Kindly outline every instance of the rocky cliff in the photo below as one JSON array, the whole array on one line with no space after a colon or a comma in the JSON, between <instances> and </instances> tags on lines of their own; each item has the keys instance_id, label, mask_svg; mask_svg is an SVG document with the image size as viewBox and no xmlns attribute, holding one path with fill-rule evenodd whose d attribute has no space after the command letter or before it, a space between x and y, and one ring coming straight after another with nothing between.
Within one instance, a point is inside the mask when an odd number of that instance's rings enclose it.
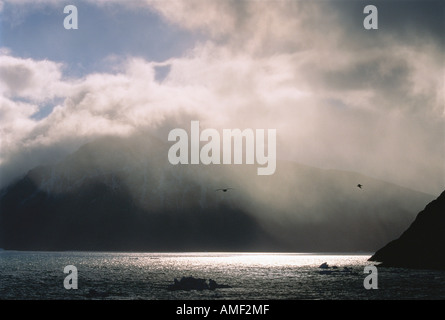
<instances>
[{"instance_id":1,"label":"rocky cliff","mask_svg":"<svg viewBox=\"0 0 445 320\"><path fill-rule=\"evenodd\" d=\"M445 190L437 199L431 202L419 213L414 221L404 233L397 239L390 242L385 246L376 252L369 260L381 262L385 266L430 269L445 269Z\"/></svg>"}]
</instances>

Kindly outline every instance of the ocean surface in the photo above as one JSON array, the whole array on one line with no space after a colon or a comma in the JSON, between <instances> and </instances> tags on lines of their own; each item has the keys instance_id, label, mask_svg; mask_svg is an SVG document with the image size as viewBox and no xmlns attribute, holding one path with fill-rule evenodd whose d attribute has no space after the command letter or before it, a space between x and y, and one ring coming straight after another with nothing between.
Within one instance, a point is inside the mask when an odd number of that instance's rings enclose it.
<instances>
[{"instance_id":1,"label":"ocean surface","mask_svg":"<svg viewBox=\"0 0 445 320\"><path fill-rule=\"evenodd\" d=\"M31 299L57 300L68 299L152 300L234 299L238 300L317 299L381 299L445 299L445 271L414 270L393 268L378 268L378 289L365 289L363 283L368 274L364 272L364 267L373 264L367 261L370 255L275 253L125 253L93 252L34 252L0 251L0 299L26 300ZM229 285L231 288L218 288L214 290L170 291L166 288L175 280L185 276L191 276L198 278L213 279L219 284ZM63 272L66 265L76 266L78 274L78 289L67 290L64 286L64 280L68 275ZM322 269L318 267L325 262L329 265L330 269Z\"/></svg>"}]
</instances>

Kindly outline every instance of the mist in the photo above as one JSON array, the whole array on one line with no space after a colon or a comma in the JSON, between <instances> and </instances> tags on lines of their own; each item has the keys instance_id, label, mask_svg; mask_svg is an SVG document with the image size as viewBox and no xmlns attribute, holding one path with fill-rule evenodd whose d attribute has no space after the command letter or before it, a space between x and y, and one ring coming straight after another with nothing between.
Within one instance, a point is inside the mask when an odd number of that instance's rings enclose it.
<instances>
[{"instance_id":1,"label":"mist","mask_svg":"<svg viewBox=\"0 0 445 320\"><path fill-rule=\"evenodd\" d=\"M3 188L36 166L58 163L87 143L106 137L116 137L145 150L147 162L157 171L173 172L180 170L186 177L209 192L222 186L233 186L237 191L222 199L246 210L270 229L288 223L299 228L303 239L305 225L333 222L333 217L324 215L335 197L338 202L371 201L372 197L386 193L385 204L398 192L396 185L423 193L426 199L441 193L445 184L444 42L443 37L444 19L438 10L427 10L420 14L415 4L404 8L396 2L379 2L380 28L376 32L364 30L362 23L364 2L325 1L167 1L125 2L114 1L108 5L130 10L148 10L157 14L166 23L200 36L193 48L176 57L154 62L141 56L103 57L111 65L108 72L93 72L82 77L65 76L66 63L15 56L9 48L2 48L0 59L0 121L1 125L0 182ZM221 165L174 167L168 162L168 133L175 128L189 130L191 121L199 121L202 129L277 129L277 165L275 175L262 178L254 174L258 165L225 166ZM109 163L111 171L122 173L122 178L137 199L139 185L122 171L122 162L111 160L106 155L91 164ZM371 187L366 195L356 193L357 182ZM319 168L326 173L325 177L343 177L333 181L318 179ZM49 105L53 110L45 117L36 116ZM158 192L172 192L168 184ZM152 145L153 141L159 141L148 150L144 144ZM336 188L329 192L329 182ZM407 211L422 209L417 205ZM54 2L40 2L52 6ZM303 205L295 211L296 204Z\"/></svg>"}]
</instances>

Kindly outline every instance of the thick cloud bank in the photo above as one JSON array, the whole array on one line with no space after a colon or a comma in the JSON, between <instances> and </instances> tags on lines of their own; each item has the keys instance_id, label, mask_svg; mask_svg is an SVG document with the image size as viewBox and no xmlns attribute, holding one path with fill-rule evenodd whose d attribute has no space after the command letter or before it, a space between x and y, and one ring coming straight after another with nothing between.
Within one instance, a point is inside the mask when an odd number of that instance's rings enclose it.
<instances>
[{"instance_id":1,"label":"thick cloud bank","mask_svg":"<svg viewBox=\"0 0 445 320\"><path fill-rule=\"evenodd\" d=\"M1 143L0 166L2 187L37 165L57 161L86 142L107 135L126 136L147 130L160 139L167 141L168 132L177 127L190 128L190 120L198 120L205 128L248 128L277 129L278 158L292 160L317 167L340 169L359 172L433 194L439 194L445 184L444 50L442 4L434 1L419 5L395 1L376 3L379 10L379 30L367 31L362 26L364 3L336 1L128 1L96 2L98 7L115 6L128 10L149 10L160 15L166 25L173 25L201 36L192 49L177 57L157 62L131 55L107 60L113 72L91 73L81 78L66 77L64 62L19 57L6 48L2 49L0 59L0 117ZM31 5L29 1L3 1L1 8L14 5L24 11L37 8L41 5L57 6L56 1L40 1ZM161 70L169 72L163 77L158 77ZM50 109L48 116L40 116L43 111Z\"/></svg>"}]
</instances>

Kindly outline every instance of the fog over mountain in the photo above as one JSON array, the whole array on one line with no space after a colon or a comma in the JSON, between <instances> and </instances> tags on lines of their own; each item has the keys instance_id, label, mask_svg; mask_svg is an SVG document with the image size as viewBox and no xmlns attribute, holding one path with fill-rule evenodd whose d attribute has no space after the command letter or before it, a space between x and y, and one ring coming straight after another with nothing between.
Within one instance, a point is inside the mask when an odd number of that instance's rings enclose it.
<instances>
[{"instance_id":1,"label":"fog over mountain","mask_svg":"<svg viewBox=\"0 0 445 320\"><path fill-rule=\"evenodd\" d=\"M398 235L405 229L416 213L433 196L417 192L355 173L333 170L324 170L291 162L279 162L276 175L258 176L255 165L172 165L164 160L170 145L146 134L126 138L103 138L85 145L56 165L37 167L2 192L0 200L0 245L6 249L65 250L217 250L340 251L372 251ZM232 187L225 193L216 189ZM357 187L358 181L363 185L362 189Z\"/></svg>"},{"instance_id":2,"label":"fog over mountain","mask_svg":"<svg viewBox=\"0 0 445 320\"><path fill-rule=\"evenodd\" d=\"M36 166L56 162L89 141L110 135L122 137L152 129L160 140L166 141L168 132L174 128L188 128L191 120L199 120L204 128L277 129L278 158L323 168L358 172L437 196L445 186L444 101L444 26L442 1L412 2L378 1L379 30L364 30L363 25L365 1L118 1L73 0L83 18L78 30L70 31L63 29L63 3L50 0L3 0L1 5L2 41L0 53L0 121L2 145L0 155L0 185L4 186Z\"/></svg>"},{"instance_id":3,"label":"fog over mountain","mask_svg":"<svg viewBox=\"0 0 445 320\"><path fill-rule=\"evenodd\" d=\"M79 29L66 31L63 26L65 2L51 0L0 0L0 135L1 242L7 248L160 249L266 249L270 246L279 250L375 250L400 234L422 207L443 191L445 183L445 75L444 1L377 1L379 29L367 31L363 26L365 1L220 1L204 0L168 1L72 0L79 13ZM175 129L189 130L191 121L199 121L202 129L276 130L277 168L272 176L257 176L258 165L170 165L168 133ZM213 191L225 187L235 188L227 192Z\"/></svg>"}]
</instances>

